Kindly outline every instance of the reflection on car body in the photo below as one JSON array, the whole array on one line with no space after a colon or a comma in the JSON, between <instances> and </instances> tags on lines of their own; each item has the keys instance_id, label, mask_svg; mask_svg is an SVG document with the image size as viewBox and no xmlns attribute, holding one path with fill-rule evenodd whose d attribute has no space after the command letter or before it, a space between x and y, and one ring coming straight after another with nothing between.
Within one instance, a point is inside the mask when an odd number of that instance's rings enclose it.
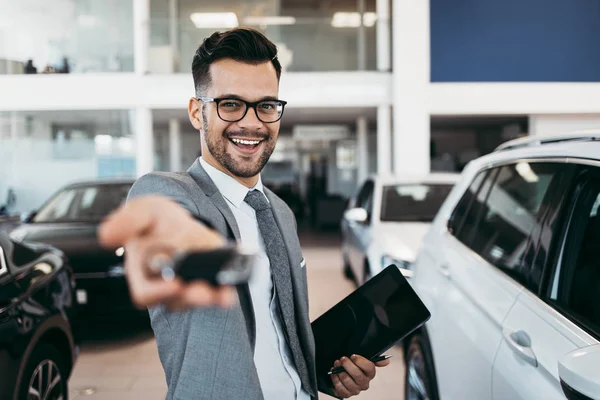
<instances>
[{"instance_id":1,"label":"reflection on car body","mask_svg":"<svg viewBox=\"0 0 600 400\"><path fill-rule=\"evenodd\" d=\"M72 272L63 253L51 246L38 244L25 244L12 241L6 234L0 232L0 400L35 398L54 399L63 399L68 397L67 382L75 362L76 352L71 325L75 313L73 289L75 285Z\"/></svg>"}]
</instances>

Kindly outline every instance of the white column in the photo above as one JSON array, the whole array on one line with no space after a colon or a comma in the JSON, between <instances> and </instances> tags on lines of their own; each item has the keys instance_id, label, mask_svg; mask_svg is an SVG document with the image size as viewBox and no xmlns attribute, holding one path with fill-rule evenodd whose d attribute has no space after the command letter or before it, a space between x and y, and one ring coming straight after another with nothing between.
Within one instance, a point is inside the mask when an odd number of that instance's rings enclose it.
<instances>
[{"instance_id":1,"label":"white column","mask_svg":"<svg viewBox=\"0 0 600 400\"><path fill-rule=\"evenodd\" d=\"M137 107L135 114L135 135L136 157L136 173L138 177L153 171L154 163L154 140L152 118L152 112L150 109L142 107Z\"/></svg>"},{"instance_id":2,"label":"white column","mask_svg":"<svg viewBox=\"0 0 600 400\"><path fill-rule=\"evenodd\" d=\"M390 106L384 105L378 107L377 114L377 173L385 175L391 173L391 148L392 122L391 118L392 114Z\"/></svg>"},{"instance_id":3,"label":"white column","mask_svg":"<svg viewBox=\"0 0 600 400\"><path fill-rule=\"evenodd\" d=\"M393 123L393 169L395 174L406 175L415 175L425 174L430 171L430 119L426 103L430 74L429 9L429 0L394 0L393 7Z\"/></svg>"},{"instance_id":4,"label":"white column","mask_svg":"<svg viewBox=\"0 0 600 400\"><path fill-rule=\"evenodd\" d=\"M169 163L171 171L181 171L182 151L181 137L180 126L180 121L174 118L169 121L169 157L170 163Z\"/></svg>"},{"instance_id":5,"label":"white column","mask_svg":"<svg viewBox=\"0 0 600 400\"><path fill-rule=\"evenodd\" d=\"M179 42L180 44L179 35L179 29L178 31L179 23L178 19L179 17L179 0L169 0L169 33L171 52L173 60L172 67L172 72L179 72Z\"/></svg>"},{"instance_id":6,"label":"white column","mask_svg":"<svg viewBox=\"0 0 600 400\"><path fill-rule=\"evenodd\" d=\"M376 3L377 23L376 27L377 55L377 71L389 71L391 68L391 46L390 41L391 37L390 20L390 0L377 0Z\"/></svg>"},{"instance_id":7,"label":"white column","mask_svg":"<svg viewBox=\"0 0 600 400\"><path fill-rule=\"evenodd\" d=\"M133 12L134 46L134 61L136 74L143 75L148 72L149 32L150 8L150 0L133 0Z\"/></svg>"},{"instance_id":8,"label":"white column","mask_svg":"<svg viewBox=\"0 0 600 400\"><path fill-rule=\"evenodd\" d=\"M358 66L358 70L362 71L366 69L366 29L364 25L364 15L366 11L366 7L365 0L357 0L357 8L361 23L358 28L357 43Z\"/></svg>"},{"instance_id":9,"label":"white column","mask_svg":"<svg viewBox=\"0 0 600 400\"><path fill-rule=\"evenodd\" d=\"M357 142L357 180L359 184L363 182L367 177L368 175L368 142L367 138L368 130L368 121L365 116L358 117L356 122Z\"/></svg>"},{"instance_id":10,"label":"white column","mask_svg":"<svg viewBox=\"0 0 600 400\"><path fill-rule=\"evenodd\" d=\"M585 130L600 129L600 114L546 114L542 115L529 115L529 135L545 135L562 134Z\"/></svg>"}]
</instances>

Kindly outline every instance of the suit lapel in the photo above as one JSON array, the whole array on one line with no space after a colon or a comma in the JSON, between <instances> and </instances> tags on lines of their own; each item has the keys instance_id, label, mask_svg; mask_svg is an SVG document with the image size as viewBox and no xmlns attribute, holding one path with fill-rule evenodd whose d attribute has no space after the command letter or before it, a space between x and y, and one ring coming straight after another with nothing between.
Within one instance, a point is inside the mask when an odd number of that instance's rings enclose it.
<instances>
[{"instance_id":1,"label":"suit lapel","mask_svg":"<svg viewBox=\"0 0 600 400\"><path fill-rule=\"evenodd\" d=\"M200 163L198 158L193 165L188 169L188 173L223 216L229 228L229 232L221 232L224 236L233 237L238 243L242 240L237 222L231 210L225 200L212 180ZM254 311L250 292L248 284L237 285L238 296L246 323L246 326L253 353L255 349L256 339L256 325Z\"/></svg>"},{"instance_id":2,"label":"suit lapel","mask_svg":"<svg viewBox=\"0 0 600 400\"><path fill-rule=\"evenodd\" d=\"M237 241L242 240L237 223L233 214L222 195L221 195L216 186L197 159L195 163L189 168L188 172L200 187L207 197L209 197L215 206L224 217L234 237Z\"/></svg>"}]
</instances>

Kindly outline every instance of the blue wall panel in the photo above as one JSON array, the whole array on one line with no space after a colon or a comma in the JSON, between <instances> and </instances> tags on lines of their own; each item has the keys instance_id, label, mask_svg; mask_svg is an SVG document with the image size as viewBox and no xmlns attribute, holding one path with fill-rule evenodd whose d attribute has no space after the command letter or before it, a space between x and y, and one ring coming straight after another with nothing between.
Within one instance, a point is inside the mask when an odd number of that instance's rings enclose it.
<instances>
[{"instance_id":1,"label":"blue wall panel","mask_svg":"<svg viewBox=\"0 0 600 400\"><path fill-rule=\"evenodd\" d=\"M533 81L548 82L600 82L600 0L430 0L431 36L431 82L529 82Z\"/></svg>"}]
</instances>

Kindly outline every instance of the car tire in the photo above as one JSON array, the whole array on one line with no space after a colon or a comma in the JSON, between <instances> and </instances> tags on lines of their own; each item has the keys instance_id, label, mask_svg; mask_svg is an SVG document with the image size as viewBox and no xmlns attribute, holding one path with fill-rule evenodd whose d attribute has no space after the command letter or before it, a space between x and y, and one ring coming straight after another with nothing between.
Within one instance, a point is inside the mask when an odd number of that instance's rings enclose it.
<instances>
[{"instance_id":1,"label":"car tire","mask_svg":"<svg viewBox=\"0 0 600 400\"><path fill-rule=\"evenodd\" d=\"M405 400L439 400L437 385L434 369L433 360L427 339L423 334L416 334L408 339L408 344L405 348L405 380L404 384L405 392Z\"/></svg>"},{"instance_id":2,"label":"car tire","mask_svg":"<svg viewBox=\"0 0 600 400\"><path fill-rule=\"evenodd\" d=\"M30 391L34 391L41 392L39 398L51 400L68 400L68 378L67 369L63 357L57 348L47 343L39 343L29 357L19 387L19 399L33 399L37 397L30 395ZM41 385L39 378L41 374Z\"/></svg>"}]
</instances>

